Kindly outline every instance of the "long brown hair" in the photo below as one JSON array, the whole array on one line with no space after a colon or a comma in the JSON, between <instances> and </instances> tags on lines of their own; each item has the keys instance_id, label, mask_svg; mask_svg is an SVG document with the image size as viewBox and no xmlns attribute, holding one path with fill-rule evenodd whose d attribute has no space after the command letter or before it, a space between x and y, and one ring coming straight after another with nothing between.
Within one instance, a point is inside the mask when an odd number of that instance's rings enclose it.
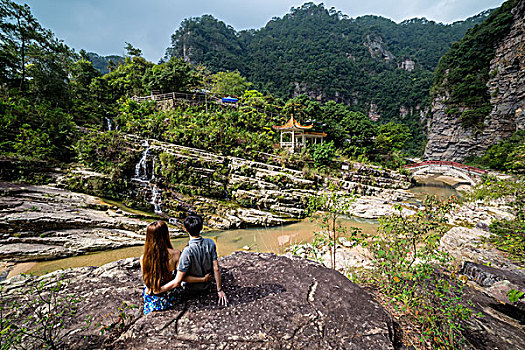
<instances>
[{"instance_id":1,"label":"long brown hair","mask_svg":"<svg viewBox=\"0 0 525 350\"><path fill-rule=\"evenodd\" d=\"M158 221L148 225L146 232L146 238L144 247L142 273L143 271L143 280L145 284L150 291L156 292L160 289L163 277L168 277L169 271L169 255L168 248L173 248L170 239L167 224L163 221Z\"/></svg>"}]
</instances>

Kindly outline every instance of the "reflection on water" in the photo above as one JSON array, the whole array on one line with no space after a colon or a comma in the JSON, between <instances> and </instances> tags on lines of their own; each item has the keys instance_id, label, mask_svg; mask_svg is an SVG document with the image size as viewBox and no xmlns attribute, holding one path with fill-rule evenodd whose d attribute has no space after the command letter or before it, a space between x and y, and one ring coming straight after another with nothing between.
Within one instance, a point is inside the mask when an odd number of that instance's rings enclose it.
<instances>
[{"instance_id":1,"label":"reflection on water","mask_svg":"<svg viewBox=\"0 0 525 350\"><path fill-rule=\"evenodd\" d=\"M409 192L414 193L419 200L423 199L427 195L436 195L441 198L447 198L451 196L459 196L458 192L452 187L448 185L443 182L438 180L439 176L431 176L423 179L419 179L416 185L408 190Z\"/></svg>"},{"instance_id":2,"label":"reflection on water","mask_svg":"<svg viewBox=\"0 0 525 350\"><path fill-rule=\"evenodd\" d=\"M223 231L213 231L207 232L202 236L212 238L216 241L219 256L226 256L247 246L251 251L281 253L291 244L303 242L312 242L313 233L321 230L319 221L307 219L300 222L288 225L275 227L242 229ZM121 259L131 257L138 257L142 254L143 246L137 246L107 251L99 252L86 255L56 260L39 262L33 262L17 264L7 277L11 277L22 273L31 273L38 275L64 268L88 266L98 266ZM357 227L367 234L373 234L377 232L377 221L344 216L341 221L344 227ZM181 249L187 244L188 238L180 238L172 240L174 248Z\"/></svg>"}]
</instances>

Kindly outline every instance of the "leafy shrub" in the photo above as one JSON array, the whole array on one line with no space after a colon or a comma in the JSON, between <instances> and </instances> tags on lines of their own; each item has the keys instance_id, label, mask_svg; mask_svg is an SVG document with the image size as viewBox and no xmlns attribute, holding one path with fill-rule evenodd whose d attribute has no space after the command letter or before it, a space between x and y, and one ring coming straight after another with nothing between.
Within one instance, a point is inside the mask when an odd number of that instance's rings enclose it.
<instances>
[{"instance_id":1,"label":"leafy shrub","mask_svg":"<svg viewBox=\"0 0 525 350\"><path fill-rule=\"evenodd\" d=\"M329 166L334 158L336 153L336 149L332 140L331 142L325 142L321 144L315 144L310 146L310 151L315 167L319 168Z\"/></svg>"},{"instance_id":2,"label":"leafy shrub","mask_svg":"<svg viewBox=\"0 0 525 350\"><path fill-rule=\"evenodd\" d=\"M93 131L84 135L77 143L75 147L78 159L82 164L104 173L110 174L112 178L117 179L123 177L124 174L128 174L132 171L138 153L134 149L129 141L127 141L121 133L113 131L106 132Z\"/></svg>"},{"instance_id":3,"label":"leafy shrub","mask_svg":"<svg viewBox=\"0 0 525 350\"><path fill-rule=\"evenodd\" d=\"M72 330L65 329L67 325L76 315L81 299L74 295L67 292L68 281L59 273L48 279L33 278L32 276L22 276L25 280L23 290L16 294L4 294L0 286L0 312L2 316L0 322L0 349L20 348L27 349L46 348L55 349L62 348L65 340Z\"/></svg>"},{"instance_id":4,"label":"leafy shrub","mask_svg":"<svg viewBox=\"0 0 525 350\"><path fill-rule=\"evenodd\" d=\"M506 197L514 212L515 220L497 220L491 223L490 230L493 234L490 240L496 247L510 254L511 257L521 262L525 262L525 177L522 176L509 179L501 180L487 175L482 183L476 187L470 197L474 199L496 199Z\"/></svg>"},{"instance_id":5,"label":"leafy shrub","mask_svg":"<svg viewBox=\"0 0 525 350\"><path fill-rule=\"evenodd\" d=\"M71 145L76 136L75 125L71 117L59 108L53 108L48 102L34 103L25 98L9 99L0 98L0 153L4 155L45 160L68 161L73 154Z\"/></svg>"},{"instance_id":6,"label":"leafy shrub","mask_svg":"<svg viewBox=\"0 0 525 350\"><path fill-rule=\"evenodd\" d=\"M448 229L446 215L455 204L455 197L442 201L435 197L428 196L425 201L424 209L410 216L404 215L399 205L397 213L380 219L379 234L371 240L368 246L374 257L374 266L371 272L364 273L364 281L371 284L398 310L418 325L425 342L430 343L432 348L448 349L460 347L463 342L461 334L462 323L472 315L470 309L464 306L462 282L456 279L454 274L449 276L444 272L452 268L450 256L438 249L441 235Z\"/></svg>"}]
</instances>

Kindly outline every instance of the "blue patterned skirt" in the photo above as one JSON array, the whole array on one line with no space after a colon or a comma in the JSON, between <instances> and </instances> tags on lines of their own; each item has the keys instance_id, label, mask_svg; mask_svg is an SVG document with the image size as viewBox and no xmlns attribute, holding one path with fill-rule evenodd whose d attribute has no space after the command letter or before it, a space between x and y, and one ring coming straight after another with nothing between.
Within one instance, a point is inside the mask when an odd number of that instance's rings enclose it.
<instances>
[{"instance_id":1,"label":"blue patterned skirt","mask_svg":"<svg viewBox=\"0 0 525 350\"><path fill-rule=\"evenodd\" d=\"M144 302L144 310L143 308L144 315L146 315L153 311L157 311L166 310L171 308L175 305L181 302L183 297L183 292L182 288L177 288L161 294L146 294L146 287L144 287L142 295Z\"/></svg>"}]
</instances>

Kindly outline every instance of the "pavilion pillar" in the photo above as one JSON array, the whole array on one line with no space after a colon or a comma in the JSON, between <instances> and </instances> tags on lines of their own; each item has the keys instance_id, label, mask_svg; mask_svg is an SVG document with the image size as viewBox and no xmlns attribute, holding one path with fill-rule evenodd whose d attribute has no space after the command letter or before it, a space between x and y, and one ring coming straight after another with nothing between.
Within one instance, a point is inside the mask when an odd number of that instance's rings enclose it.
<instances>
[{"instance_id":1,"label":"pavilion pillar","mask_svg":"<svg viewBox=\"0 0 525 350\"><path fill-rule=\"evenodd\" d=\"M292 153L294 152L295 146L295 132L293 129L292 134Z\"/></svg>"}]
</instances>

